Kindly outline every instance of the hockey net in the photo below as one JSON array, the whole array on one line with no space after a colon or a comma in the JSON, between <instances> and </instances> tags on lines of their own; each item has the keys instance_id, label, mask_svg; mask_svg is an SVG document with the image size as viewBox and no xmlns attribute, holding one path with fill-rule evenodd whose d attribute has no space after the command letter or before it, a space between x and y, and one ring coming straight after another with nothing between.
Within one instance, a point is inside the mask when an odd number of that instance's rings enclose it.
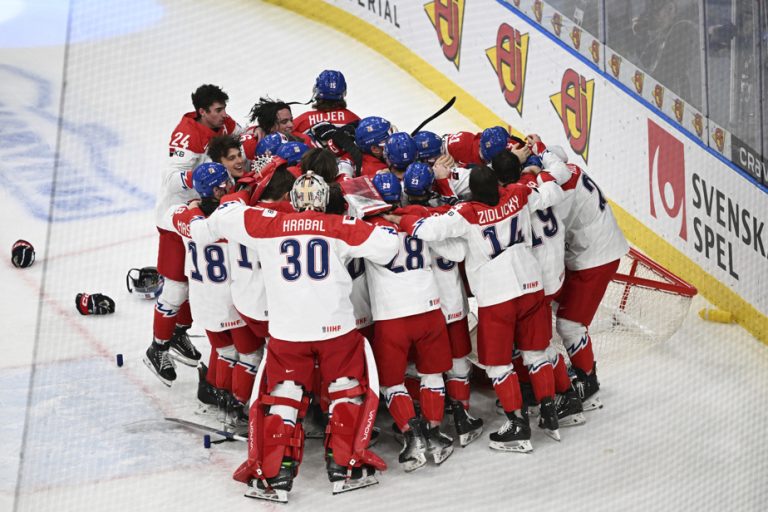
<instances>
[{"instance_id":1,"label":"hockey net","mask_svg":"<svg viewBox=\"0 0 768 512\"><path fill-rule=\"evenodd\" d=\"M692 299L697 293L696 288L633 248L621 260L618 270L609 284L589 330L596 358L604 360L627 356L669 339L680 327L687 316Z\"/></svg>"},{"instance_id":2,"label":"hockey net","mask_svg":"<svg viewBox=\"0 0 768 512\"><path fill-rule=\"evenodd\" d=\"M670 338L680 327L688 313L692 299L697 293L697 289L633 248L621 260L618 270L609 284L593 321L589 328L596 359L601 361L623 359ZM476 303L471 298L470 329L474 349L476 341ZM564 352L561 340L555 330L553 317L553 331L555 346ZM470 357L476 361L474 350Z\"/></svg>"}]
</instances>

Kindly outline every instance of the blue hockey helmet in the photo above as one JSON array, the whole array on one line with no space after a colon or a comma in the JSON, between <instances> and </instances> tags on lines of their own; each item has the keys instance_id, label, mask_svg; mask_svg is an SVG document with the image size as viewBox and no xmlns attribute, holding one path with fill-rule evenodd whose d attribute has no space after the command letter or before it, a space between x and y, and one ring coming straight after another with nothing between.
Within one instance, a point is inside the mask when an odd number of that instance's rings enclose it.
<instances>
[{"instance_id":1,"label":"blue hockey helmet","mask_svg":"<svg viewBox=\"0 0 768 512\"><path fill-rule=\"evenodd\" d=\"M495 156L505 149L509 140L509 134L506 129L500 126L495 126L484 130L483 129L480 140L480 156L487 162L491 161Z\"/></svg>"},{"instance_id":2,"label":"blue hockey helmet","mask_svg":"<svg viewBox=\"0 0 768 512\"><path fill-rule=\"evenodd\" d=\"M427 160L434 159L440 156L442 152L442 146L443 142L440 136L431 131L420 131L413 136L413 140L416 142L417 148L417 158L422 161Z\"/></svg>"},{"instance_id":3,"label":"blue hockey helmet","mask_svg":"<svg viewBox=\"0 0 768 512\"><path fill-rule=\"evenodd\" d=\"M277 154L277 150L283 143L287 142L287 137L281 133L272 133L263 137L256 147L256 156L264 156L268 150L271 156Z\"/></svg>"},{"instance_id":4,"label":"blue hockey helmet","mask_svg":"<svg viewBox=\"0 0 768 512\"><path fill-rule=\"evenodd\" d=\"M391 127L391 123L383 118L375 116L371 116L362 119L355 130L355 144L364 152L369 152L371 146L377 145L385 141L389 135Z\"/></svg>"},{"instance_id":5,"label":"blue hockey helmet","mask_svg":"<svg viewBox=\"0 0 768 512\"><path fill-rule=\"evenodd\" d=\"M316 79L313 91L315 99L324 100L341 100L345 97L347 86L344 76L340 71L330 70L325 70L320 73Z\"/></svg>"},{"instance_id":6,"label":"blue hockey helmet","mask_svg":"<svg viewBox=\"0 0 768 512\"><path fill-rule=\"evenodd\" d=\"M384 149L384 156L389 165L399 170L405 170L407 166L415 161L417 154L417 146L415 141L406 132L398 132L390 135L385 144Z\"/></svg>"},{"instance_id":7,"label":"blue hockey helmet","mask_svg":"<svg viewBox=\"0 0 768 512\"><path fill-rule=\"evenodd\" d=\"M421 196L426 195L430 192L434 179L434 175L431 169L427 164L420 162L416 162L409 165L404 175L403 182L403 186L406 194L412 196Z\"/></svg>"},{"instance_id":8,"label":"blue hockey helmet","mask_svg":"<svg viewBox=\"0 0 768 512\"><path fill-rule=\"evenodd\" d=\"M213 197L215 188L228 186L230 182L230 177L228 172L224 165L214 162L209 162L198 165L193 171L192 178L193 186L201 198L208 197Z\"/></svg>"},{"instance_id":9,"label":"blue hockey helmet","mask_svg":"<svg viewBox=\"0 0 768 512\"><path fill-rule=\"evenodd\" d=\"M532 154L522 163L521 168L524 169L529 166L535 166L543 169L543 164L541 158L534 154Z\"/></svg>"},{"instance_id":10,"label":"blue hockey helmet","mask_svg":"<svg viewBox=\"0 0 768 512\"><path fill-rule=\"evenodd\" d=\"M374 175L373 180L373 185L382 197L387 203L399 203L400 201L402 189L400 181L391 171L383 171Z\"/></svg>"},{"instance_id":11,"label":"blue hockey helmet","mask_svg":"<svg viewBox=\"0 0 768 512\"><path fill-rule=\"evenodd\" d=\"M290 141L283 144L277 149L277 156L284 159L290 165L296 165L300 160L304 153L309 149L307 145L303 143Z\"/></svg>"}]
</instances>

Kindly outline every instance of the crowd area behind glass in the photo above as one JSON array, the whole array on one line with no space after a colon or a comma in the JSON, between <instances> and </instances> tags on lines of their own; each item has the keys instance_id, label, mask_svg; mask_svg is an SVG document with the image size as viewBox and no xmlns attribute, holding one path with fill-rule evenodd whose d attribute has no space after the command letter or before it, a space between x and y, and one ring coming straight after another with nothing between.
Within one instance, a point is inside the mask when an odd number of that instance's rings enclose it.
<instances>
[{"instance_id":1,"label":"crowd area behind glass","mask_svg":"<svg viewBox=\"0 0 768 512\"><path fill-rule=\"evenodd\" d=\"M765 162L768 161L768 0L546 0L548 4L616 51L740 140ZM768 178L763 176L763 187L768 183Z\"/></svg>"}]
</instances>

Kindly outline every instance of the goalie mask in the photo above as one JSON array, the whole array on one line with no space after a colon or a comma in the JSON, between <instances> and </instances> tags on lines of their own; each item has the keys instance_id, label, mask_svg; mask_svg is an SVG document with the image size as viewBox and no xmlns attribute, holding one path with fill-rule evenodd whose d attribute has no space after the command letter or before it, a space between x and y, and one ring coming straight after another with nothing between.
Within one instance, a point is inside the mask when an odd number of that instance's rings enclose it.
<instances>
[{"instance_id":1,"label":"goalie mask","mask_svg":"<svg viewBox=\"0 0 768 512\"><path fill-rule=\"evenodd\" d=\"M329 185L319 176L309 169L305 174L297 178L290 192L290 199L293 206L297 211L311 210L324 212L329 200Z\"/></svg>"},{"instance_id":2,"label":"goalie mask","mask_svg":"<svg viewBox=\"0 0 768 512\"><path fill-rule=\"evenodd\" d=\"M128 271L126 278L126 284L129 292L132 293L136 292L136 295L142 298L150 300L155 299L159 294L162 288L164 281L163 277L158 272L156 267L144 267L140 269L133 268Z\"/></svg>"}]
</instances>

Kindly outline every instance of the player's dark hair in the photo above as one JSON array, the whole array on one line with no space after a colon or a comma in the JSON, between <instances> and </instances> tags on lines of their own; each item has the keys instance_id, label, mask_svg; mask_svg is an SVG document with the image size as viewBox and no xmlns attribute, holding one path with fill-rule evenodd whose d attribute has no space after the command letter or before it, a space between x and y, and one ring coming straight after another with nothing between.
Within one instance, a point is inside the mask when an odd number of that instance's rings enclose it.
<instances>
[{"instance_id":1,"label":"player's dark hair","mask_svg":"<svg viewBox=\"0 0 768 512\"><path fill-rule=\"evenodd\" d=\"M256 122L261 129L266 133L270 133L270 131L277 122L277 112L284 109L291 109L288 104L280 100L273 100L268 97L260 97L258 102L254 104L249 113L249 119L250 123Z\"/></svg>"},{"instance_id":2,"label":"player's dark hair","mask_svg":"<svg viewBox=\"0 0 768 512\"><path fill-rule=\"evenodd\" d=\"M266 200L277 201L282 199L285 194L291 190L296 178L287 169L287 164L283 164L277 168L261 196L261 200Z\"/></svg>"},{"instance_id":3,"label":"player's dark hair","mask_svg":"<svg viewBox=\"0 0 768 512\"><path fill-rule=\"evenodd\" d=\"M343 192L340 185L337 183L333 183L329 185L329 199L328 204L326 207L325 213L336 214L340 215L345 213L347 209L347 204L344 198Z\"/></svg>"},{"instance_id":4,"label":"player's dark hair","mask_svg":"<svg viewBox=\"0 0 768 512\"><path fill-rule=\"evenodd\" d=\"M241 152L240 142L238 137L230 134L226 135L217 136L211 139L208 145L207 154L213 162L221 163L228 153L230 149L236 149Z\"/></svg>"},{"instance_id":5,"label":"player's dark hair","mask_svg":"<svg viewBox=\"0 0 768 512\"><path fill-rule=\"evenodd\" d=\"M230 97L218 86L210 84L204 84L197 88L191 95L192 102L196 113L202 108L208 111L214 103L218 102L226 104Z\"/></svg>"},{"instance_id":6,"label":"player's dark hair","mask_svg":"<svg viewBox=\"0 0 768 512\"><path fill-rule=\"evenodd\" d=\"M304 153L300 161L300 166L303 171L310 170L314 171L316 175L321 177L329 184L333 183L338 174L338 165L335 155L329 150L321 148L313 148Z\"/></svg>"},{"instance_id":7,"label":"player's dark hair","mask_svg":"<svg viewBox=\"0 0 768 512\"><path fill-rule=\"evenodd\" d=\"M519 180L521 172L521 164L517 156L507 150L503 150L491 160L491 167L497 178L498 182L504 185L516 182Z\"/></svg>"},{"instance_id":8,"label":"player's dark hair","mask_svg":"<svg viewBox=\"0 0 768 512\"><path fill-rule=\"evenodd\" d=\"M472 196L472 200L492 206L498 205L499 199L499 186L497 178L493 170L486 166L479 166L472 169L469 180L469 186Z\"/></svg>"},{"instance_id":9,"label":"player's dark hair","mask_svg":"<svg viewBox=\"0 0 768 512\"><path fill-rule=\"evenodd\" d=\"M310 106L319 111L324 112L333 110L344 109L348 106L344 99L337 100L323 99L318 99Z\"/></svg>"}]
</instances>

